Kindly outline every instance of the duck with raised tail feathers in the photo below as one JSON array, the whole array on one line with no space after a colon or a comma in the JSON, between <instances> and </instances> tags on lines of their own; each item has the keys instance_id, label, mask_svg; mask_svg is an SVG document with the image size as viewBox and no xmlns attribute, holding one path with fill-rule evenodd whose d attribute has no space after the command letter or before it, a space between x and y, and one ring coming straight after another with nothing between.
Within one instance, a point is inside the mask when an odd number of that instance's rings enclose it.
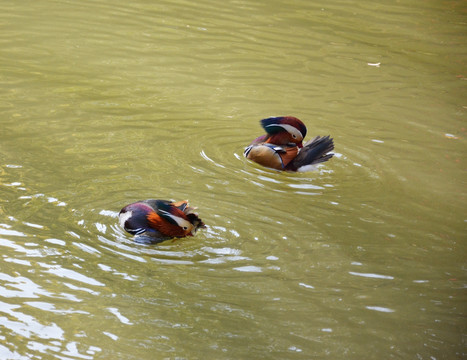
<instances>
[{"instance_id":1,"label":"duck with raised tail feathers","mask_svg":"<svg viewBox=\"0 0 467 360\"><path fill-rule=\"evenodd\" d=\"M131 234L143 239L145 242L156 243L173 238L181 238L195 235L198 229L206 226L194 211L196 208L190 207L187 200L183 201L173 202L165 200L155 200L149 199L136 202L125 206L119 213L119 221L124 230Z\"/></svg>"},{"instance_id":2,"label":"duck with raised tail feathers","mask_svg":"<svg viewBox=\"0 0 467 360\"><path fill-rule=\"evenodd\" d=\"M324 162L330 159L334 154L330 153L334 148L333 139L329 136L322 137L317 136L303 145L303 140L306 135L307 131L305 124L297 118L290 116L283 116L279 117L270 117L259 121L266 132L266 134L257 138L245 149L244 154L245 157L263 166L275 169L296 172L300 172L309 171L314 169L313 165Z\"/></svg>"}]
</instances>

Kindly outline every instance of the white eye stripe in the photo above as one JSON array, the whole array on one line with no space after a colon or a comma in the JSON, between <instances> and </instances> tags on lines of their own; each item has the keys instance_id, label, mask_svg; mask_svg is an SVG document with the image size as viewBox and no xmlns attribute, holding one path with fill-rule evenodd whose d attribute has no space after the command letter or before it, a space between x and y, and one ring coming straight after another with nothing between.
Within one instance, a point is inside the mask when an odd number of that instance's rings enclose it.
<instances>
[{"instance_id":1,"label":"white eye stripe","mask_svg":"<svg viewBox=\"0 0 467 360\"><path fill-rule=\"evenodd\" d=\"M291 125L287 124L270 124L272 125L268 125L265 127L273 126L271 127L276 127L278 126L283 128L292 135L295 135L297 139L302 140L303 140L303 135L298 129Z\"/></svg>"},{"instance_id":2,"label":"white eye stripe","mask_svg":"<svg viewBox=\"0 0 467 360\"><path fill-rule=\"evenodd\" d=\"M162 210L159 209L159 212L169 217L175 221L179 227L183 228L185 230L191 229L192 225L190 222L182 218L169 213L169 212Z\"/></svg>"},{"instance_id":3,"label":"white eye stripe","mask_svg":"<svg viewBox=\"0 0 467 360\"><path fill-rule=\"evenodd\" d=\"M122 228L125 228L125 222L129 219L130 219L132 215L132 211L128 211L124 213L120 213L119 217L119 221Z\"/></svg>"}]
</instances>

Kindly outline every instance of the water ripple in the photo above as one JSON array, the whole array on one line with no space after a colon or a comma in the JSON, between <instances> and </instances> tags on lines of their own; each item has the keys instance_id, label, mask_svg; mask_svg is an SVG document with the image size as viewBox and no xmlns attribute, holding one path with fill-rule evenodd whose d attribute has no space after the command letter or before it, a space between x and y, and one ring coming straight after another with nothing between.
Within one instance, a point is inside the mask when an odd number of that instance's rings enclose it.
<instances>
[{"instance_id":1,"label":"water ripple","mask_svg":"<svg viewBox=\"0 0 467 360\"><path fill-rule=\"evenodd\" d=\"M41 262L37 262L42 268L46 269L45 272L55 275L62 278L70 279L75 280L79 282L94 286L105 286L105 284L85 275L82 274L77 271L65 268L59 265L53 265Z\"/></svg>"},{"instance_id":2,"label":"water ripple","mask_svg":"<svg viewBox=\"0 0 467 360\"><path fill-rule=\"evenodd\" d=\"M393 276L377 274L369 273L350 272L349 272L349 274L362 277L380 279L384 279L393 280L394 278Z\"/></svg>"},{"instance_id":3,"label":"water ripple","mask_svg":"<svg viewBox=\"0 0 467 360\"><path fill-rule=\"evenodd\" d=\"M378 306L366 306L367 309L376 311L380 312L389 313L395 312L395 310L389 308Z\"/></svg>"},{"instance_id":4,"label":"water ripple","mask_svg":"<svg viewBox=\"0 0 467 360\"><path fill-rule=\"evenodd\" d=\"M18 297L23 298L39 298L43 296L50 297L54 295L41 287L28 278L21 276L11 276L0 272L0 279L3 285L0 286L2 290L2 296L9 298L14 298ZM12 288L17 289L12 291Z\"/></svg>"},{"instance_id":5,"label":"water ripple","mask_svg":"<svg viewBox=\"0 0 467 360\"><path fill-rule=\"evenodd\" d=\"M8 318L4 316L0 316L0 320L3 326L18 335L27 338L35 336L42 339L51 339L64 340L64 331L54 323L46 325L39 322L33 317L14 310L21 307L18 305L14 305L3 302L0 301L1 312L8 315Z\"/></svg>"},{"instance_id":6,"label":"water ripple","mask_svg":"<svg viewBox=\"0 0 467 360\"><path fill-rule=\"evenodd\" d=\"M107 310L114 315L115 315L120 322L126 325L133 325L133 324L129 319L122 315L118 309L113 307L108 307Z\"/></svg>"}]
</instances>

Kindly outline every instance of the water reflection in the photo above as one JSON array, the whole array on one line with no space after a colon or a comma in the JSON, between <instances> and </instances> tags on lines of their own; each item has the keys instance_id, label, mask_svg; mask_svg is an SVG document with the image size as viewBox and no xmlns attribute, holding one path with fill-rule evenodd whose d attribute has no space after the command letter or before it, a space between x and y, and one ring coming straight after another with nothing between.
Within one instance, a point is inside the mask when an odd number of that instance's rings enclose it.
<instances>
[{"instance_id":1,"label":"water reflection","mask_svg":"<svg viewBox=\"0 0 467 360\"><path fill-rule=\"evenodd\" d=\"M350 272L348 273L352 275L359 276L369 278L383 279L387 279L391 280L395 278L394 277L387 275L376 274L368 273Z\"/></svg>"},{"instance_id":2,"label":"water reflection","mask_svg":"<svg viewBox=\"0 0 467 360\"><path fill-rule=\"evenodd\" d=\"M1 316L0 318L2 325L17 335L27 338L31 338L35 336L44 339L54 339L63 340L64 331L54 323L50 325L41 324L33 317L14 310L22 307L18 305L12 305L4 302L0 302L1 311L9 317ZM10 319L16 319L16 321Z\"/></svg>"},{"instance_id":3,"label":"water reflection","mask_svg":"<svg viewBox=\"0 0 467 360\"><path fill-rule=\"evenodd\" d=\"M1 358L23 358L24 348L39 354L59 354L76 358L86 358L91 359L102 350L94 344L84 347L76 341L70 341L71 337L66 323L71 317L92 316L91 308L85 305L89 296L96 297L103 293L97 289L106 285L94 277L82 265L83 259L77 254L72 255L68 247L72 245L81 251L89 254L98 255L100 251L90 245L72 239L81 239L86 230L81 228L77 221L74 230L67 230L61 234L62 238L50 237L50 223L44 224L40 212L49 212L54 208L60 209L55 216L60 218L63 213L73 214L74 210L68 207L67 203L54 196L49 196L41 192L35 192L21 181L4 182L9 192L10 204L16 202L30 209L25 212L16 212L16 216L3 217L0 226L0 246L3 250L3 266L0 275L0 292L4 301L0 301L0 321L4 329L4 342L9 348L2 346L0 350ZM24 166L5 166L5 169L23 170ZM26 340L17 345L13 339L19 336ZM3 172L3 176L16 176L12 173ZM16 199L11 199L12 194L16 194ZM56 321L49 321L52 315ZM8 204L3 209L12 207Z\"/></svg>"},{"instance_id":4,"label":"water reflection","mask_svg":"<svg viewBox=\"0 0 467 360\"><path fill-rule=\"evenodd\" d=\"M3 282L1 287L2 291L2 296L8 298L14 298L18 297L25 298L38 298L44 296L51 297L52 294L41 287L28 278L21 276L13 276L1 273L0 278Z\"/></svg>"},{"instance_id":5,"label":"water reflection","mask_svg":"<svg viewBox=\"0 0 467 360\"><path fill-rule=\"evenodd\" d=\"M65 268L59 265L54 265L38 262L38 265L45 269L45 272L48 273L53 274L59 277L64 278L71 279L88 285L99 286L104 286L106 285L92 278L82 274L80 272L70 269ZM75 264L73 264L79 268L82 266Z\"/></svg>"},{"instance_id":6,"label":"water reflection","mask_svg":"<svg viewBox=\"0 0 467 360\"><path fill-rule=\"evenodd\" d=\"M111 313L116 316L116 317L122 324L129 325L133 325L133 323L127 318L121 314L117 308L110 307L106 309Z\"/></svg>"},{"instance_id":7,"label":"water reflection","mask_svg":"<svg viewBox=\"0 0 467 360\"><path fill-rule=\"evenodd\" d=\"M386 313L391 313L395 311L395 310L379 306L366 306L367 309L381 312Z\"/></svg>"}]
</instances>

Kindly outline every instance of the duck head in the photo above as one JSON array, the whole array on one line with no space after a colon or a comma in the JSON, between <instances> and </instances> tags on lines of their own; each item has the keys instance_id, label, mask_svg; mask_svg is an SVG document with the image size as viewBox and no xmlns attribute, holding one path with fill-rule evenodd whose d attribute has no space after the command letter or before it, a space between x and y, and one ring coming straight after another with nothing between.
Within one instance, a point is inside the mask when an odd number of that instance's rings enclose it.
<instances>
[{"instance_id":1,"label":"duck head","mask_svg":"<svg viewBox=\"0 0 467 360\"><path fill-rule=\"evenodd\" d=\"M300 148L303 146L302 142L307 133L307 129L304 123L296 117L288 116L283 116L279 117L272 117L261 120L261 124L267 134L263 139L264 142L279 145L283 145L294 144Z\"/></svg>"}]
</instances>

